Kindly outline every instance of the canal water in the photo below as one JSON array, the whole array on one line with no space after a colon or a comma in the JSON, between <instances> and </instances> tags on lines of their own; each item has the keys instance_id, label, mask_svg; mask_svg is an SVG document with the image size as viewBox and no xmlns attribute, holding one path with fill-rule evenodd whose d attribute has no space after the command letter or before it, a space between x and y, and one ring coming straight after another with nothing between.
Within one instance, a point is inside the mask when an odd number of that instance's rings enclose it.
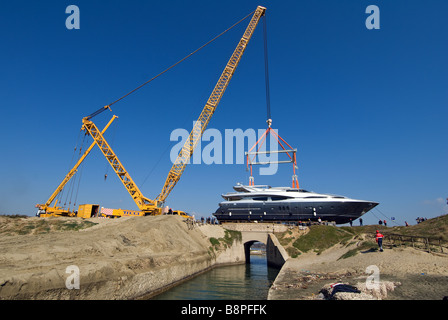
<instances>
[{"instance_id":1,"label":"canal water","mask_svg":"<svg viewBox=\"0 0 448 320\"><path fill-rule=\"evenodd\" d=\"M277 276L279 269L267 266L266 255L250 255L250 263L238 265L217 267L154 297L150 300L266 300L269 288Z\"/></svg>"}]
</instances>

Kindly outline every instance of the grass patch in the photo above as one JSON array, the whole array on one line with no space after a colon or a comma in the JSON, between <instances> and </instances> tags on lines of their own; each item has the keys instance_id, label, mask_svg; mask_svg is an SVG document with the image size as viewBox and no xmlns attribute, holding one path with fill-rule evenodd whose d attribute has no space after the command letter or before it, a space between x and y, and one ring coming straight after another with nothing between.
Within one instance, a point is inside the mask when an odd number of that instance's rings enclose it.
<instances>
[{"instance_id":1,"label":"grass patch","mask_svg":"<svg viewBox=\"0 0 448 320\"><path fill-rule=\"evenodd\" d=\"M0 217L4 217L13 219L20 218L28 218L30 217L26 215L14 214L4 214L0 215Z\"/></svg>"},{"instance_id":2,"label":"grass patch","mask_svg":"<svg viewBox=\"0 0 448 320\"><path fill-rule=\"evenodd\" d=\"M7 219L2 220L2 224L0 229L0 233L8 235L19 235L42 234L46 234L55 231L65 232L76 231L94 226L97 224L86 220L82 220L75 218L71 218L72 220L53 218L41 218L14 216L9 217L1 216Z\"/></svg>"},{"instance_id":3,"label":"grass patch","mask_svg":"<svg viewBox=\"0 0 448 320\"><path fill-rule=\"evenodd\" d=\"M361 245L356 248L353 249L348 251L339 258L338 260L342 259L346 259L354 256L360 252L364 251L365 252L373 252L378 250L378 244L374 242L368 241L364 241L366 242L362 242Z\"/></svg>"},{"instance_id":4,"label":"grass patch","mask_svg":"<svg viewBox=\"0 0 448 320\"><path fill-rule=\"evenodd\" d=\"M286 247L286 246L295 238L291 237L292 233L290 230L280 233L277 233L275 234L278 240L281 245Z\"/></svg>"},{"instance_id":5,"label":"grass patch","mask_svg":"<svg viewBox=\"0 0 448 320\"><path fill-rule=\"evenodd\" d=\"M18 226L17 227L17 231L16 229L17 234L21 235L32 234L45 234L50 232L51 228L50 224L43 220L39 220L41 221L34 222L28 221L29 222Z\"/></svg>"},{"instance_id":6,"label":"grass patch","mask_svg":"<svg viewBox=\"0 0 448 320\"><path fill-rule=\"evenodd\" d=\"M309 232L303 235L299 235L295 238L290 230L280 233L276 233L278 240L291 257L296 257L303 252L315 251L319 255L325 250L337 244L345 245L347 247L354 245L355 241L357 242L361 241L359 246L345 253L338 259L346 259L354 256L359 253L373 252L378 250L378 244L373 240L377 229L387 237L388 234L400 234L404 236L411 236L421 237L435 239L436 242L431 241L432 246L432 250L437 249L438 245L437 238L448 243L448 215L443 215L408 227L403 226L397 227L395 226L373 225L346 227L338 227L318 225L314 225L309 228ZM427 245L414 241L413 246L425 246ZM399 242L403 245L412 245L410 242L406 244L406 238L404 237L404 241Z\"/></svg>"},{"instance_id":7,"label":"grass patch","mask_svg":"<svg viewBox=\"0 0 448 320\"><path fill-rule=\"evenodd\" d=\"M448 215L443 215L438 217L426 220L418 224L407 227L403 226L399 227L394 227L390 229L390 233L394 233L404 235L426 237L434 239L439 239L444 241L448 241Z\"/></svg>"},{"instance_id":8,"label":"grass patch","mask_svg":"<svg viewBox=\"0 0 448 320\"><path fill-rule=\"evenodd\" d=\"M219 238L221 239L229 246L231 246L235 240L242 241L242 233L239 231L237 231L225 229L225 237L223 238Z\"/></svg>"},{"instance_id":9,"label":"grass patch","mask_svg":"<svg viewBox=\"0 0 448 320\"><path fill-rule=\"evenodd\" d=\"M292 248L291 246L286 248L286 251L291 258L297 258L300 254L301 256L301 250L300 252L297 248L293 247Z\"/></svg>"},{"instance_id":10,"label":"grass patch","mask_svg":"<svg viewBox=\"0 0 448 320\"><path fill-rule=\"evenodd\" d=\"M210 248L213 252L214 249L215 251L221 248L221 246L225 248L231 247L235 240L242 242L242 234L240 231L236 231L230 230L225 229L225 234L223 238L219 238L219 239L213 237L209 238L209 240L212 245Z\"/></svg>"},{"instance_id":11,"label":"grass patch","mask_svg":"<svg viewBox=\"0 0 448 320\"><path fill-rule=\"evenodd\" d=\"M88 228L93 226L97 224L86 220L83 220L79 222L77 221L70 221L62 222L58 224L54 225L56 230L65 231L79 231L79 230Z\"/></svg>"},{"instance_id":12,"label":"grass patch","mask_svg":"<svg viewBox=\"0 0 448 320\"><path fill-rule=\"evenodd\" d=\"M293 243L293 246L297 249L303 252L307 252L313 250L318 254L331 247L338 243L345 244L353 237L352 233L348 232L341 228L330 226L321 226L317 225L315 226L311 226L310 230L307 234L302 236Z\"/></svg>"},{"instance_id":13,"label":"grass patch","mask_svg":"<svg viewBox=\"0 0 448 320\"><path fill-rule=\"evenodd\" d=\"M214 246L219 246L220 242L219 240L213 237L209 238L210 243Z\"/></svg>"}]
</instances>

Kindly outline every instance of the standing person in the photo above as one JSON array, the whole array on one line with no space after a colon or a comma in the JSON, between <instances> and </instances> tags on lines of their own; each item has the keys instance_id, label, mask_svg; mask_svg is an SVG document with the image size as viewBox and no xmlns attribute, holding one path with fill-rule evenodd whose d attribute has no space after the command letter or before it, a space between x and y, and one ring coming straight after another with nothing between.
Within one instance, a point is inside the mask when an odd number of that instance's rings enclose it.
<instances>
[{"instance_id":1,"label":"standing person","mask_svg":"<svg viewBox=\"0 0 448 320\"><path fill-rule=\"evenodd\" d=\"M385 227L386 226L387 226L386 220L383 221Z\"/></svg>"},{"instance_id":2,"label":"standing person","mask_svg":"<svg viewBox=\"0 0 448 320\"><path fill-rule=\"evenodd\" d=\"M363 220L361 217L359 220L360 226L363 226Z\"/></svg>"},{"instance_id":3,"label":"standing person","mask_svg":"<svg viewBox=\"0 0 448 320\"><path fill-rule=\"evenodd\" d=\"M350 217L350 221L349 222L351 227L352 225L352 219Z\"/></svg>"},{"instance_id":4,"label":"standing person","mask_svg":"<svg viewBox=\"0 0 448 320\"><path fill-rule=\"evenodd\" d=\"M383 252L382 244L383 236L379 231L380 230L376 230L376 241L378 244L380 251L381 252Z\"/></svg>"}]
</instances>

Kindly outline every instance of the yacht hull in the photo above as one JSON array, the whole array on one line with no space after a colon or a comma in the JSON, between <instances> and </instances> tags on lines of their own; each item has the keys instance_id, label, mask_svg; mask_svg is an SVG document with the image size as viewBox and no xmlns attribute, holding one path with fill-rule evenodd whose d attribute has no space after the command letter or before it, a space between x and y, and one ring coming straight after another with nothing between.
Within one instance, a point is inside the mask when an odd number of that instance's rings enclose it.
<instances>
[{"instance_id":1,"label":"yacht hull","mask_svg":"<svg viewBox=\"0 0 448 320\"><path fill-rule=\"evenodd\" d=\"M379 203L364 201L349 201L345 202L311 202L305 203L291 202L280 205L261 205L255 206L252 204L241 205L235 206L230 203L226 203L219 207L213 215L221 222L249 221L268 222L283 222L316 221L320 218L323 221L333 221L337 224L343 224L357 219L375 207Z\"/></svg>"}]
</instances>

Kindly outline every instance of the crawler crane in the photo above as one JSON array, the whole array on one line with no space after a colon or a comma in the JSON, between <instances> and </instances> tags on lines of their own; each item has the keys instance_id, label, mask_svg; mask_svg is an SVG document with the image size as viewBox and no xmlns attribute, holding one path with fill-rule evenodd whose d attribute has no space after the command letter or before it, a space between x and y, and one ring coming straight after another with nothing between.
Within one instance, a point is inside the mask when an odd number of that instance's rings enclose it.
<instances>
[{"instance_id":1,"label":"crawler crane","mask_svg":"<svg viewBox=\"0 0 448 320\"><path fill-rule=\"evenodd\" d=\"M72 217L76 215L76 213L67 209L58 206L58 200L55 200L58 195L59 195L66 185L70 180L77 172L79 167L87 156L91 151L95 145L95 142L92 142L88 149L82 155L74 166L65 177L53 193L49 198L44 204L37 204L36 206L38 209L37 216L43 217L58 216L68 216ZM115 119L117 117L113 117L101 132L103 135L105 132ZM54 205L52 206L53 201L55 201Z\"/></svg>"},{"instance_id":2,"label":"crawler crane","mask_svg":"<svg viewBox=\"0 0 448 320\"><path fill-rule=\"evenodd\" d=\"M41 205L36 205L39 209L38 214L43 217L47 216L56 215L76 216L74 212L57 207L57 202L52 208L51 204L67 183L76 172L79 166L93 147L94 143L98 146L134 201L138 207L140 211L127 211L119 209L114 210L113 215L117 216L126 215L157 215L162 214L165 201L168 196L180 178L194 150L216 109L237 67L251 37L261 18L265 13L266 8L258 6L253 15L242 37L224 69L207 102L193 128L190 134L189 138L183 146L167 177L161 192L153 201L143 195L110 146L104 138L103 134L116 117L115 114L104 129L101 132L91 120L91 118L110 108L110 105L105 106L89 116L82 119L82 129L94 139L94 142L79 160L75 166L67 175L46 203ZM178 214L185 215L182 211L177 211Z\"/></svg>"}]
</instances>

